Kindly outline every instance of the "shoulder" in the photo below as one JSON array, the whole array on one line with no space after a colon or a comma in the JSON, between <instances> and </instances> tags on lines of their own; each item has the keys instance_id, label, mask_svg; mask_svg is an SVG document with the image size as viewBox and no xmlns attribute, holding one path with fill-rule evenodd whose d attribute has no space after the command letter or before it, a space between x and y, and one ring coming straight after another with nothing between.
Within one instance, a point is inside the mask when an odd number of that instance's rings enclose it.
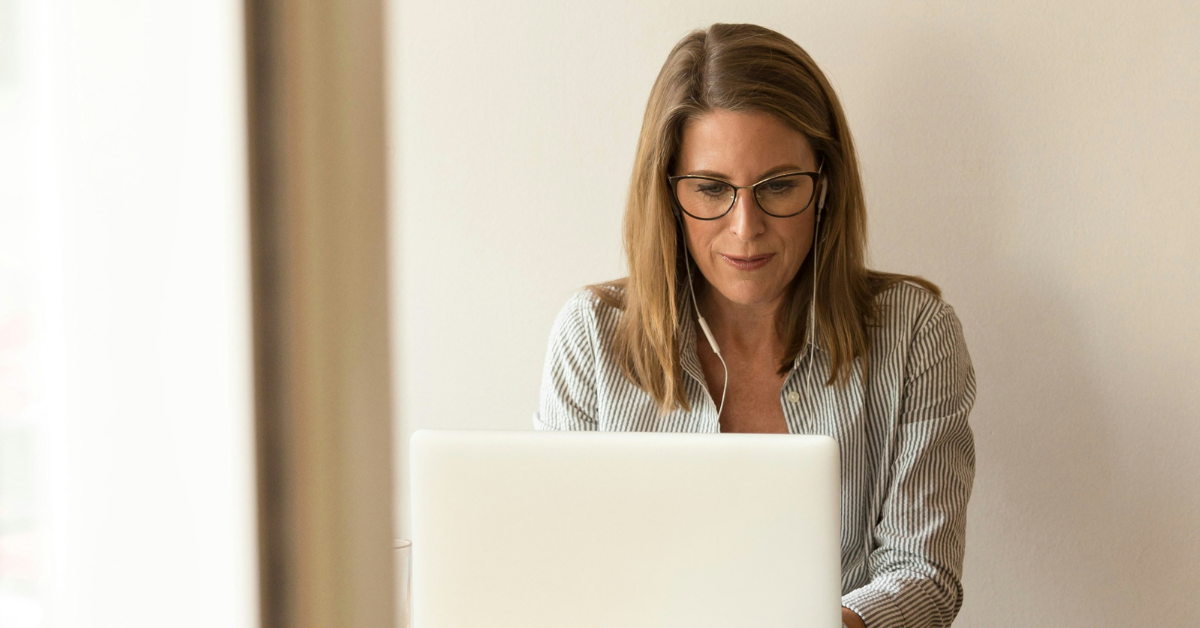
<instances>
[{"instance_id":1,"label":"shoulder","mask_svg":"<svg viewBox=\"0 0 1200 628\"><path fill-rule=\"evenodd\" d=\"M904 280L888 286L876 296L877 322L873 331L873 349L881 356L893 356L908 364L904 371L911 375L927 371L931 364L944 363L950 370L942 375L949 379L973 379L966 343L962 327L954 308L942 298L924 287Z\"/></svg>"},{"instance_id":2,"label":"shoulder","mask_svg":"<svg viewBox=\"0 0 1200 628\"><path fill-rule=\"evenodd\" d=\"M607 283L589 287L579 290L570 296L557 315L551 335L552 340L562 340L572 337L576 340L585 337L593 341L602 339L611 334L622 313L621 304L624 299L624 287L613 283Z\"/></svg>"},{"instance_id":3,"label":"shoulder","mask_svg":"<svg viewBox=\"0 0 1200 628\"><path fill-rule=\"evenodd\" d=\"M559 318L564 318L585 321L597 321L619 317L622 312L625 292L624 286L612 282L585 287L577 291L569 297L559 313Z\"/></svg>"},{"instance_id":4,"label":"shoulder","mask_svg":"<svg viewBox=\"0 0 1200 628\"><path fill-rule=\"evenodd\" d=\"M909 281L897 281L878 292L874 298L877 312L879 326L886 328L920 328L932 321L953 311L952 307L940 297L924 287Z\"/></svg>"},{"instance_id":5,"label":"shoulder","mask_svg":"<svg viewBox=\"0 0 1200 628\"><path fill-rule=\"evenodd\" d=\"M953 307L941 297L922 286L908 281L898 281L886 287L875 296L877 336L886 343L911 343L924 336L939 332L961 337L961 324Z\"/></svg>"}]
</instances>

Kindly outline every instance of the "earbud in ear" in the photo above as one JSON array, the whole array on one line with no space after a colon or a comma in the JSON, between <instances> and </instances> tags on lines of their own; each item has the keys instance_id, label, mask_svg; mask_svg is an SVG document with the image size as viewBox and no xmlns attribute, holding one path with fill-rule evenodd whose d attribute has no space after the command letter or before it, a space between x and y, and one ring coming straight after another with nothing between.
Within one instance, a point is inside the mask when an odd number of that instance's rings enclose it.
<instances>
[{"instance_id":1,"label":"earbud in ear","mask_svg":"<svg viewBox=\"0 0 1200 628\"><path fill-rule=\"evenodd\" d=\"M822 187L818 203L818 211L823 210L825 202L826 194L828 185L827 180L823 178L822 181Z\"/></svg>"}]
</instances>

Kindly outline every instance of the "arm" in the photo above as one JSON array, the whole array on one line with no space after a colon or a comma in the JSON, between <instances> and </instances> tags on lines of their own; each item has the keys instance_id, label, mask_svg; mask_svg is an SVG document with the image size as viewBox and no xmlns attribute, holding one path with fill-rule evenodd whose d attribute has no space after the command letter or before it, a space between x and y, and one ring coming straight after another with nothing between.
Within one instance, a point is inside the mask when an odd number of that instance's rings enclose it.
<instances>
[{"instance_id":1,"label":"arm","mask_svg":"<svg viewBox=\"0 0 1200 628\"><path fill-rule=\"evenodd\" d=\"M874 548L868 558L871 582L843 597L843 605L861 617L867 628L943 628L949 626L961 607L963 595L960 579L965 542L966 508L973 482L975 462L973 436L966 419L975 399L975 378L958 319L947 304L916 333L911 346L890 464L890 479L879 522L875 527Z\"/></svg>"},{"instance_id":2,"label":"arm","mask_svg":"<svg viewBox=\"0 0 1200 628\"><path fill-rule=\"evenodd\" d=\"M532 418L536 430L597 430L597 399L593 340L596 327L594 314L589 305L590 294L585 291L574 295L558 314L551 331L543 372L539 408Z\"/></svg>"},{"instance_id":3,"label":"arm","mask_svg":"<svg viewBox=\"0 0 1200 628\"><path fill-rule=\"evenodd\" d=\"M842 607L842 621L844 628L865 628L865 625L860 617L853 611L845 607Z\"/></svg>"}]
</instances>

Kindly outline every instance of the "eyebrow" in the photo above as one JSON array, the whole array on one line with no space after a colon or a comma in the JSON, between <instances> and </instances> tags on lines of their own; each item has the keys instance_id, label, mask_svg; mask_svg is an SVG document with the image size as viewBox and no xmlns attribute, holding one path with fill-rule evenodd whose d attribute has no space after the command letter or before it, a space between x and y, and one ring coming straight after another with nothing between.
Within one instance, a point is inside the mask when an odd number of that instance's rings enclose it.
<instances>
[{"instance_id":1,"label":"eyebrow","mask_svg":"<svg viewBox=\"0 0 1200 628\"><path fill-rule=\"evenodd\" d=\"M793 171L802 172L807 172L804 168L791 164L785 164L773 168L759 175L755 181L760 181L771 176L785 172ZM727 180L732 179L727 175L720 172L709 170L699 170L686 173L689 175L710 177Z\"/></svg>"}]
</instances>

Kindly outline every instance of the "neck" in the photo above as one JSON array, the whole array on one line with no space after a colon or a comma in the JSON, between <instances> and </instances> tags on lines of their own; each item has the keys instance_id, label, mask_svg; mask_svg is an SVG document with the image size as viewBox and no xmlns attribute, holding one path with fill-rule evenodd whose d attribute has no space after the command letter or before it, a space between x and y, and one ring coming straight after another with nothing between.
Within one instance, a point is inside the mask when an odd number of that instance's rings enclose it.
<instances>
[{"instance_id":1,"label":"neck","mask_svg":"<svg viewBox=\"0 0 1200 628\"><path fill-rule=\"evenodd\" d=\"M781 295L772 302L748 305L732 302L704 282L697 286L697 300L700 309L723 352L748 355L782 355L783 342L778 333L777 317L785 295Z\"/></svg>"}]
</instances>

